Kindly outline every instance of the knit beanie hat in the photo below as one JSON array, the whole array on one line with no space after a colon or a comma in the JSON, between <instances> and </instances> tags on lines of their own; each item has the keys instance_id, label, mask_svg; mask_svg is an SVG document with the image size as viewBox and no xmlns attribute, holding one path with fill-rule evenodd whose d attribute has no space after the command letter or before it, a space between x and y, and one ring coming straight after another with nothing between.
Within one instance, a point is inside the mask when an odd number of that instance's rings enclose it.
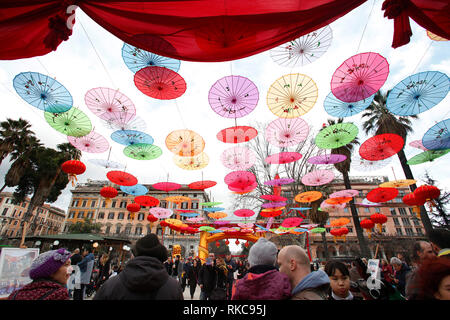
<instances>
[{"instance_id":1,"label":"knit beanie hat","mask_svg":"<svg viewBox=\"0 0 450 320\"><path fill-rule=\"evenodd\" d=\"M277 248L274 243L264 238L259 238L257 242L251 247L249 252L248 261L251 267L257 265L269 265L274 266L277 258Z\"/></svg>"},{"instance_id":2,"label":"knit beanie hat","mask_svg":"<svg viewBox=\"0 0 450 320\"><path fill-rule=\"evenodd\" d=\"M49 278L54 273L62 266L66 263L67 260L71 257L71 253L64 248L60 248L60 249L48 251L41 254L33 261L29 273L30 279Z\"/></svg>"},{"instance_id":3,"label":"knit beanie hat","mask_svg":"<svg viewBox=\"0 0 450 320\"><path fill-rule=\"evenodd\" d=\"M168 255L166 247L161 244L158 238L155 234L148 234L137 241L135 245L132 249L134 256L148 256L156 258L162 262L167 260Z\"/></svg>"}]
</instances>

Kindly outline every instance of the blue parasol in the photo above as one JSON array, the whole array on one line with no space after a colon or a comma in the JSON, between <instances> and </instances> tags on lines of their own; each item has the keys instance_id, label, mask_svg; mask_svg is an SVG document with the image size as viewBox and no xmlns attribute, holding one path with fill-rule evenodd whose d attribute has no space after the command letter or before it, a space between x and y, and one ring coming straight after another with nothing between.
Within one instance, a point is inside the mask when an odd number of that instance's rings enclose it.
<instances>
[{"instance_id":1,"label":"blue parasol","mask_svg":"<svg viewBox=\"0 0 450 320\"><path fill-rule=\"evenodd\" d=\"M386 108L395 115L402 116L407 116L419 114L432 108L445 98L449 90L450 83L446 74L436 71L425 71L409 76L396 85L389 93L386 102Z\"/></svg>"},{"instance_id":2,"label":"blue parasol","mask_svg":"<svg viewBox=\"0 0 450 320\"><path fill-rule=\"evenodd\" d=\"M113 132L111 135L111 139L116 142L127 146L139 143L152 144L153 144L154 140L151 136L143 132L134 130L120 130Z\"/></svg>"},{"instance_id":3,"label":"blue parasol","mask_svg":"<svg viewBox=\"0 0 450 320\"><path fill-rule=\"evenodd\" d=\"M324 108L327 113L333 116L340 118L345 117L349 117L357 114L361 112L367 108L371 104L373 100L375 95L373 95L365 99L355 102L345 102L340 100L334 96L332 92L330 92L324 101Z\"/></svg>"},{"instance_id":4,"label":"blue parasol","mask_svg":"<svg viewBox=\"0 0 450 320\"><path fill-rule=\"evenodd\" d=\"M123 44L122 51L122 56L125 63L130 70L135 73L141 69L147 67L151 66L155 66L164 67L172 70L178 72L180 65L181 61L175 59L162 56L143 50L125 43Z\"/></svg>"},{"instance_id":5,"label":"blue parasol","mask_svg":"<svg viewBox=\"0 0 450 320\"><path fill-rule=\"evenodd\" d=\"M208 212L216 212L225 210L225 208L217 207L208 207L201 209Z\"/></svg>"},{"instance_id":6,"label":"blue parasol","mask_svg":"<svg viewBox=\"0 0 450 320\"><path fill-rule=\"evenodd\" d=\"M270 230L260 225L256 224L254 225L256 226L260 229L267 232L270 232Z\"/></svg>"},{"instance_id":7,"label":"blue parasol","mask_svg":"<svg viewBox=\"0 0 450 320\"><path fill-rule=\"evenodd\" d=\"M60 113L65 112L71 109L73 105L73 100L71 95L67 89L62 84L50 77L36 72L24 72L15 76L13 83L14 88L21 98L33 106L50 113Z\"/></svg>"},{"instance_id":8,"label":"blue parasol","mask_svg":"<svg viewBox=\"0 0 450 320\"><path fill-rule=\"evenodd\" d=\"M294 207L296 208L291 208L291 209L299 211L304 211L309 210L312 208L310 207Z\"/></svg>"},{"instance_id":9,"label":"blue parasol","mask_svg":"<svg viewBox=\"0 0 450 320\"><path fill-rule=\"evenodd\" d=\"M422 142L423 146L429 150L441 150L450 148L450 118L438 123L432 127L427 131L423 137Z\"/></svg>"},{"instance_id":10,"label":"blue parasol","mask_svg":"<svg viewBox=\"0 0 450 320\"><path fill-rule=\"evenodd\" d=\"M129 186L120 186L121 191L123 192L134 196L138 196L147 194L148 190L144 185L140 184L135 184L137 185Z\"/></svg>"},{"instance_id":11,"label":"blue parasol","mask_svg":"<svg viewBox=\"0 0 450 320\"><path fill-rule=\"evenodd\" d=\"M181 213L178 215L182 216L187 217L195 217L199 215L198 213Z\"/></svg>"}]
</instances>

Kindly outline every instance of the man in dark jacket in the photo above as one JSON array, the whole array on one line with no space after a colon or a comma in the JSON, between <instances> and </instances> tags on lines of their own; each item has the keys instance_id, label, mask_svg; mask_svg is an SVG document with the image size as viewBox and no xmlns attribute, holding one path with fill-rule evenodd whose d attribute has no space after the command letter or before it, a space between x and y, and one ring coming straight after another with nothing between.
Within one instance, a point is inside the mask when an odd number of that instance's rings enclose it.
<instances>
[{"instance_id":1,"label":"man in dark jacket","mask_svg":"<svg viewBox=\"0 0 450 320\"><path fill-rule=\"evenodd\" d=\"M411 270L408 266L399 259L395 257L391 258L391 264L395 270L395 279L393 280L397 288L402 295L405 296L406 279L407 275Z\"/></svg>"},{"instance_id":2,"label":"man in dark jacket","mask_svg":"<svg viewBox=\"0 0 450 320\"><path fill-rule=\"evenodd\" d=\"M210 253L205 263L201 267L199 271L198 278L198 283L201 289L201 293L200 298L202 300L208 300L213 290L216 286L217 280L217 274L215 266L214 253Z\"/></svg>"},{"instance_id":3,"label":"man in dark jacket","mask_svg":"<svg viewBox=\"0 0 450 320\"><path fill-rule=\"evenodd\" d=\"M234 273L237 269L237 266L234 260L232 260L232 255L227 253L225 261L227 268L228 271L227 276L227 300L231 300L233 284L234 280Z\"/></svg>"},{"instance_id":4,"label":"man in dark jacket","mask_svg":"<svg viewBox=\"0 0 450 320\"><path fill-rule=\"evenodd\" d=\"M167 250L159 241L155 234L150 234L138 240L132 250L132 252L135 257L127 263L123 271L116 276L107 280L94 297L94 300L183 300L183 294L178 281L169 276L163 263L167 258Z\"/></svg>"}]
</instances>

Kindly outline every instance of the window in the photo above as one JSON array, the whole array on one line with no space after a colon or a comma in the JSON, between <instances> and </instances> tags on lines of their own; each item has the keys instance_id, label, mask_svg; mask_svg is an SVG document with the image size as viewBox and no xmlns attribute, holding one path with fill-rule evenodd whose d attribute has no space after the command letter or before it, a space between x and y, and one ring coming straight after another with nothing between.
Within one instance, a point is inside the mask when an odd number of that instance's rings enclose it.
<instances>
[{"instance_id":1,"label":"window","mask_svg":"<svg viewBox=\"0 0 450 320\"><path fill-rule=\"evenodd\" d=\"M98 217L98 219L104 219L104 212L99 212Z\"/></svg>"},{"instance_id":2,"label":"window","mask_svg":"<svg viewBox=\"0 0 450 320\"><path fill-rule=\"evenodd\" d=\"M124 218L124 213L122 212L121 211L118 215L118 219L121 220L125 219Z\"/></svg>"},{"instance_id":3,"label":"window","mask_svg":"<svg viewBox=\"0 0 450 320\"><path fill-rule=\"evenodd\" d=\"M7 211L8 213L8 208L4 208L3 213L2 211L2 215L6 215Z\"/></svg>"},{"instance_id":4,"label":"window","mask_svg":"<svg viewBox=\"0 0 450 320\"><path fill-rule=\"evenodd\" d=\"M103 200L102 205L103 208L106 207L106 201L104 201Z\"/></svg>"},{"instance_id":5,"label":"window","mask_svg":"<svg viewBox=\"0 0 450 320\"><path fill-rule=\"evenodd\" d=\"M407 215L407 213L405 209L405 208L400 207L398 208L400 215Z\"/></svg>"},{"instance_id":6,"label":"window","mask_svg":"<svg viewBox=\"0 0 450 320\"><path fill-rule=\"evenodd\" d=\"M135 231L135 235L141 235L142 233L142 227L136 227Z\"/></svg>"},{"instance_id":7,"label":"window","mask_svg":"<svg viewBox=\"0 0 450 320\"><path fill-rule=\"evenodd\" d=\"M192 206L191 204L192 208L193 209L198 209L199 207L199 203L197 202L192 202Z\"/></svg>"},{"instance_id":8,"label":"window","mask_svg":"<svg viewBox=\"0 0 450 320\"><path fill-rule=\"evenodd\" d=\"M13 225L17 225L18 221L16 220L15 220ZM39 222L38 220L37 223Z\"/></svg>"},{"instance_id":9,"label":"window","mask_svg":"<svg viewBox=\"0 0 450 320\"><path fill-rule=\"evenodd\" d=\"M370 213L370 211L368 207L365 207L364 210L365 213Z\"/></svg>"},{"instance_id":10,"label":"window","mask_svg":"<svg viewBox=\"0 0 450 320\"><path fill-rule=\"evenodd\" d=\"M411 228L405 228L405 231L407 235L412 236L414 235L413 229Z\"/></svg>"},{"instance_id":11,"label":"window","mask_svg":"<svg viewBox=\"0 0 450 320\"><path fill-rule=\"evenodd\" d=\"M344 212L348 213L349 212L348 207L345 207L344 210Z\"/></svg>"},{"instance_id":12,"label":"window","mask_svg":"<svg viewBox=\"0 0 450 320\"><path fill-rule=\"evenodd\" d=\"M121 225L117 225L116 228L116 234L119 234L121 231Z\"/></svg>"},{"instance_id":13,"label":"window","mask_svg":"<svg viewBox=\"0 0 450 320\"><path fill-rule=\"evenodd\" d=\"M84 218L84 212L79 212L78 215L78 219L80 219Z\"/></svg>"},{"instance_id":14,"label":"window","mask_svg":"<svg viewBox=\"0 0 450 320\"><path fill-rule=\"evenodd\" d=\"M127 201L121 201L120 206L120 208L126 208L127 205Z\"/></svg>"},{"instance_id":15,"label":"window","mask_svg":"<svg viewBox=\"0 0 450 320\"><path fill-rule=\"evenodd\" d=\"M400 226L400 224L398 218L393 218L394 224L396 226Z\"/></svg>"},{"instance_id":16,"label":"window","mask_svg":"<svg viewBox=\"0 0 450 320\"><path fill-rule=\"evenodd\" d=\"M134 213L132 214L133 213L129 213L127 219L129 220L133 220L134 218Z\"/></svg>"},{"instance_id":17,"label":"window","mask_svg":"<svg viewBox=\"0 0 450 320\"><path fill-rule=\"evenodd\" d=\"M130 235L131 233L131 229L132 227L128 225L127 227L126 225L125 232L126 235Z\"/></svg>"},{"instance_id":18,"label":"window","mask_svg":"<svg viewBox=\"0 0 450 320\"><path fill-rule=\"evenodd\" d=\"M376 207L374 208L376 213L380 213L381 211L379 207Z\"/></svg>"},{"instance_id":19,"label":"window","mask_svg":"<svg viewBox=\"0 0 450 320\"><path fill-rule=\"evenodd\" d=\"M26 206L26 202L23 202L22 205L23 208L27 207Z\"/></svg>"},{"instance_id":20,"label":"window","mask_svg":"<svg viewBox=\"0 0 450 320\"><path fill-rule=\"evenodd\" d=\"M188 209L188 202L184 202L181 204L181 208L184 209Z\"/></svg>"},{"instance_id":21,"label":"window","mask_svg":"<svg viewBox=\"0 0 450 320\"><path fill-rule=\"evenodd\" d=\"M416 231L418 235L423 235L423 233L421 228L416 228Z\"/></svg>"},{"instance_id":22,"label":"window","mask_svg":"<svg viewBox=\"0 0 450 320\"><path fill-rule=\"evenodd\" d=\"M15 214L17 211L15 208L11 216L11 217L15 217Z\"/></svg>"},{"instance_id":23,"label":"window","mask_svg":"<svg viewBox=\"0 0 450 320\"><path fill-rule=\"evenodd\" d=\"M112 201L111 207L114 208L115 208L116 204L116 201Z\"/></svg>"},{"instance_id":24,"label":"window","mask_svg":"<svg viewBox=\"0 0 450 320\"><path fill-rule=\"evenodd\" d=\"M352 233L353 231L353 227L347 227L349 231L349 233Z\"/></svg>"},{"instance_id":25,"label":"window","mask_svg":"<svg viewBox=\"0 0 450 320\"><path fill-rule=\"evenodd\" d=\"M115 217L115 213L114 212L110 212L108 215L108 219L114 219Z\"/></svg>"},{"instance_id":26,"label":"window","mask_svg":"<svg viewBox=\"0 0 450 320\"><path fill-rule=\"evenodd\" d=\"M105 233L108 234L110 233L111 226L106 226Z\"/></svg>"},{"instance_id":27,"label":"window","mask_svg":"<svg viewBox=\"0 0 450 320\"><path fill-rule=\"evenodd\" d=\"M167 208L167 202L165 201L161 201L160 204L161 207L163 208Z\"/></svg>"},{"instance_id":28,"label":"window","mask_svg":"<svg viewBox=\"0 0 450 320\"><path fill-rule=\"evenodd\" d=\"M396 228L396 231L397 235L404 235L402 233L402 229L400 228Z\"/></svg>"},{"instance_id":29,"label":"window","mask_svg":"<svg viewBox=\"0 0 450 320\"><path fill-rule=\"evenodd\" d=\"M87 218L90 219L92 219L93 215L93 211L89 211L87 214Z\"/></svg>"},{"instance_id":30,"label":"window","mask_svg":"<svg viewBox=\"0 0 450 320\"><path fill-rule=\"evenodd\" d=\"M410 226L411 224L409 218L402 218L403 225L406 226Z\"/></svg>"},{"instance_id":31,"label":"window","mask_svg":"<svg viewBox=\"0 0 450 320\"><path fill-rule=\"evenodd\" d=\"M418 219L414 217L413 220L414 225L416 226L420 226L420 223Z\"/></svg>"},{"instance_id":32,"label":"window","mask_svg":"<svg viewBox=\"0 0 450 320\"><path fill-rule=\"evenodd\" d=\"M139 213L138 218L139 222L140 221L144 220L144 216L146 216L142 213Z\"/></svg>"},{"instance_id":33,"label":"window","mask_svg":"<svg viewBox=\"0 0 450 320\"><path fill-rule=\"evenodd\" d=\"M70 212L68 218L68 219L72 219L74 217L75 213L74 212Z\"/></svg>"},{"instance_id":34,"label":"window","mask_svg":"<svg viewBox=\"0 0 450 320\"><path fill-rule=\"evenodd\" d=\"M391 208L390 211L392 216L395 216L397 214L394 208Z\"/></svg>"},{"instance_id":35,"label":"window","mask_svg":"<svg viewBox=\"0 0 450 320\"><path fill-rule=\"evenodd\" d=\"M82 207L86 207L87 205L87 200L84 200L82 204Z\"/></svg>"},{"instance_id":36,"label":"window","mask_svg":"<svg viewBox=\"0 0 450 320\"><path fill-rule=\"evenodd\" d=\"M91 207L95 207L96 203L96 201L91 201Z\"/></svg>"}]
</instances>

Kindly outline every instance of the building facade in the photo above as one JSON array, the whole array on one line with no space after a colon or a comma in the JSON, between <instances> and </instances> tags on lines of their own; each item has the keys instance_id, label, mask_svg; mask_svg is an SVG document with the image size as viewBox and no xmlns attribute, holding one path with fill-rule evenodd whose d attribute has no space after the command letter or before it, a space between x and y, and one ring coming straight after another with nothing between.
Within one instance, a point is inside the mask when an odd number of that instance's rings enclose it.
<instances>
[{"instance_id":1,"label":"building facade","mask_svg":"<svg viewBox=\"0 0 450 320\"><path fill-rule=\"evenodd\" d=\"M71 224L82 221L86 218L91 219L93 223L99 223L101 226L101 235L117 236L129 238L132 242L150 233L156 233L170 252L175 244L182 246L182 255L197 255L199 236L198 234L190 235L177 233L169 228L165 228L164 235L161 227L155 225L151 226L147 219L150 207L141 207L141 210L133 215L127 210L127 205L134 202L135 196L125 193L120 190L120 186L116 185L111 185L118 190L118 195L109 202L108 202L99 194L102 187L112 184L108 181L94 181L88 179L87 183L79 184L72 191L72 198L68 208L68 214L65 222L64 231L67 232ZM184 185L178 190L167 192L154 189L149 185L145 185L149 191L146 195L154 197L160 200L159 207L174 209L188 209L197 210L201 214L202 212L200 203L210 201L207 193L201 190L193 190ZM170 196L182 196L189 197L191 201L182 203L178 205L174 203L163 200ZM184 221L186 217L181 216L175 212L171 218L175 218Z\"/></svg>"},{"instance_id":2,"label":"building facade","mask_svg":"<svg viewBox=\"0 0 450 320\"><path fill-rule=\"evenodd\" d=\"M24 202L17 204L12 204L13 194L8 192L2 192L0 195L0 236L5 237L17 237L22 235L22 230L24 223L23 218L28 208L31 199L27 197ZM32 219L35 219L36 227L33 235L42 235L57 234L62 232L66 213L64 210L52 206L48 204L44 204L43 206L35 208L34 210Z\"/></svg>"},{"instance_id":3,"label":"building facade","mask_svg":"<svg viewBox=\"0 0 450 320\"><path fill-rule=\"evenodd\" d=\"M383 258L389 258L399 252L409 253L410 247L403 247L401 243L411 243L417 240L421 240L425 238L425 230L423 225L411 208L404 204L402 201L403 196L410 192L409 187L398 188L399 192L396 198L390 201L383 203L378 207L366 207L356 204L359 218L360 221L367 218L376 213L384 214L387 218L387 222L382 225L382 233L379 232L377 227L373 228L369 240L367 231L363 229L372 256L377 252L377 256ZM345 217L349 219L350 223L346 226L349 230L345 240L341 239L335 239L329 232L331 228L327 228L326 237L329 257L338 256L356 256L360 255L360 250L349 204L342 210L333 212L329 212L329 219L327 225L332 220ZM359 190L359 194L354 198L354 203L361 203L370 191L380 186L378 185L389 180L387 177L379 176L374 177L350 177L352 190ZM311 257L313 259L318 259L323 261L325 257L325 251L323 239L321 234L310 234L309 242ZM334 192L346 189L342 179L336 179L329 185L331 192ZM296 206L292 202L295 195L288 188L283 188L282 195L290 199L292 205Z\"/></svg>"}]
</instances>

